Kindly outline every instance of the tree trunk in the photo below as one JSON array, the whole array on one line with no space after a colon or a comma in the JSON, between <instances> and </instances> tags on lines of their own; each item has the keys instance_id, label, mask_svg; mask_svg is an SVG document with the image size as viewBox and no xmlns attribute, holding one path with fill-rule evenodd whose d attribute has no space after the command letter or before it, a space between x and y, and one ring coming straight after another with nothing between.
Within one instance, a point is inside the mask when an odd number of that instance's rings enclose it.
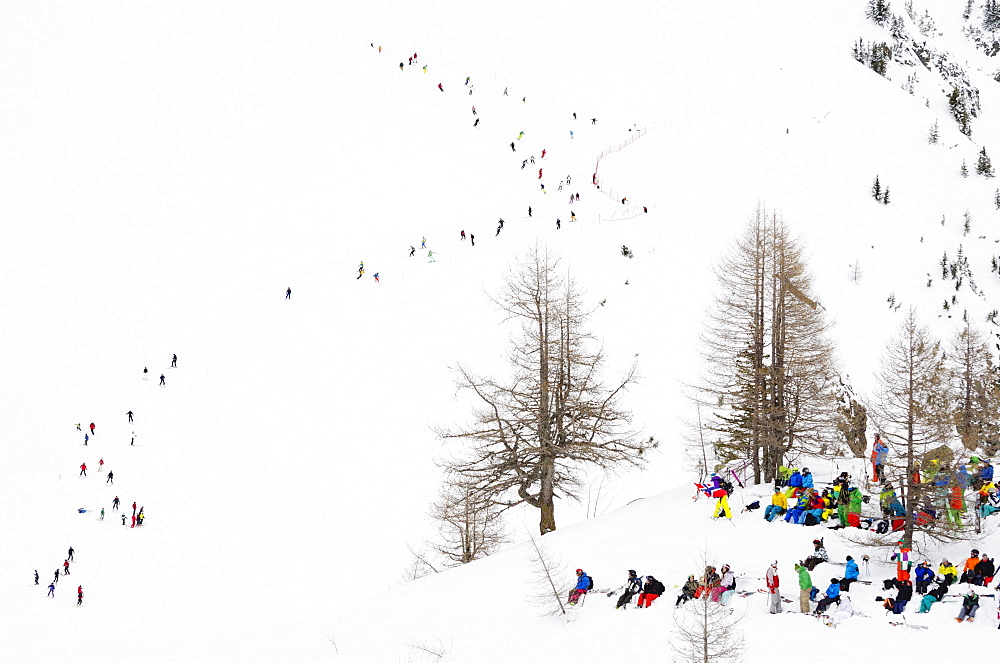
<instances>
[{"instance_id":1,"label":"tree trunk","mask_svg":"<svg viewBox=\"0 0 1000 663\"><path fill-rule=\"evenodd\" d=\"M549 458L542 469L538 502L540 510L540 521L539 526L541 535L556 530L556 526L554 514L554 487L553 482L555 470L554 463L554 459Z\"/></svg>"}]
</instances>

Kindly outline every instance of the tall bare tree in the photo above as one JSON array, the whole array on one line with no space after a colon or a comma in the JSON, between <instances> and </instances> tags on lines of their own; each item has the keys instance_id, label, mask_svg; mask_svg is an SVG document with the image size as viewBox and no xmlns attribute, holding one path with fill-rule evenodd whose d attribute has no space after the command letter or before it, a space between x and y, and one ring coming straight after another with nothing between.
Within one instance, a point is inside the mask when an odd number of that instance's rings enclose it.
<instances>
[{"instance_id":1,"label":"tall bare tree","mask_svg":"<svg viewBox=\"0 0 1000 663\"><path fill-rule=\"evenodd\" d=\"M608 388L602 382L603 352L584 328L590 313L583 308L580 291L570 276L562 276L558 260L537 246L519 261L506 280L507 290L493 300L518 328L507 350L511 375L504 380L479 376L460 364L457 370L459 388L472 394L476 403L471 423L454 429L440 428L436 431L443 440L464 440L464 448L443 463L450 473L464 477L475 494L504 508L526 503L541 510L539 528L542 535L556 529L555 501L558 496L578 499L586 468L610 472L621 466L643 466L646 452L657 445L652 438L642 438L631 428L631 414L620 405L626 390L635 380L635 365Z\"/></svg>"},{"instance_id":2,"label":"tall bare tree","mask_svg":"<svg viewBox=\"0 0 1000 663\"><path fill-rule=\"evenodd\" d=\"M963 325L955 334L950 345L947 362L953 397L952 409L955 427L964 447L971 452L981 445L992 453L1000 442L1000 390L998 386L998 374L985 333L973 326L966 317Z\"/></svg>"},{"instance_id":3,"label":"tall bare tree","mask_svg":"<svg viewBox=\"0 0 1000 663\"><path fill-rule=\"evenodd\" d=\"M834 413L837 376L833 346L828 336L829 324L814 297L803 250L778 214L758 207L729 255L725 256L715 270L720 286L702 336L706 375L698 396L701 405L714 413L705 425L716 434L716 448L723 461L742 457L752 465L755 483L773 480L787 453L804 450L823 451L835 437Z\"/></svg>"},{"instance_id":4,"label":"tall bare tree","mask_svg":"<svg viewBox=\"0 0 1000 663\"><path fill-rule=\"evenodd\" d=\"M887 346L877 378L878 390L868 409L891 449L885 464L889 475L898 477L906 514L903 542L912 547L915 531L922 531L937 537L952 538L952 528L943 516L936 520L921 519L917 516L933 495L934 485L918 481L918 471L926 454L936 447L947 444L951 436L947 382L943 353L940 344L918 320L915 311L911 308L896 335Z\"/></svg>"}]
</instances>

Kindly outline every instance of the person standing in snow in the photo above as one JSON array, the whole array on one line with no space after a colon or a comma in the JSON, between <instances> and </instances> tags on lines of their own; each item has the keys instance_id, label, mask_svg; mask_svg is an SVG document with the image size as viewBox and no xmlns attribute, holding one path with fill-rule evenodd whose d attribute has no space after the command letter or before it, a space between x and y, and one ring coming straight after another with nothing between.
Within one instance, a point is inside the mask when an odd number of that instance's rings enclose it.
<instances>
[{"instance_id":1,"label":"person standing in snow","mask_svg":"<svg viewBox=\"0 0 1000 663\"><path fill-rule=\"evenodd\" d=\"M428 254L429 261L427 262L436 262L435 257L434 259L434 254L433 250L428 250Z\"/></svg>"},{"instance_id":2,"label":"person standing in snow","mask_svg":"<svg viewBox=\"0 0 1000 663\"><path fill-rule=\"evenodd\" d=\"M161 387L165 387L165 375L163 374L161 374L159 382L159 384Z\"/></svg>"},{"instance_id":3,"label":"person standing in snow","mask_svg":"<svg viewBox=\"0 0 1000 663\"><path fill-rule=\"evenodd\" d=\"M120 500L118 496L116 496L113 501L113 510L118 510L120 502Z\"/></svg>"},{"instance_id":4,"label":"person standing in snow","mask_svg":"<svg viewBox=\"0 0 1000 663\"><path fill-rule=\"evenodd\" d=\"M127 412L128 420L129 423L133 423L133 413L131 410Z\"/></svg>"},{"instance_id":5,"label":"person standing in snow","mask_svg":"<svg viewBox=\"0 0 1000 663\"><path fill-rule=\"evenodd\" d=\"M37 585L39 584L39 575L36 569L34 572L34 584Z\"/></svg>"},{"instance_id":6,"label":"person standing in snow","mask_svg":"<svg viewBox=\"0 0 1000 663\"><path fill-rule=\"evenodd\" d=\"M106 485L110 483L112 486L113 484L113 480L114 474L113 476L113 471L109 471L106 481Z\"/></svg>"},{"instance_id":7,"label":"person standing in snow","mask_svg":"<svg viewBox=\"0 0 1000 663\"><path fill-rule=\"evenodd\" d=\"M800 564L796 564L794 568L798 575L798 582L800 590L800 613L807 614L811 612L810 597L813 584L808 569Z\"/></svg>"},{"instance_id":8,"label":"person standing in snow","mask_svg":"<svg viewBox=\"0 0 1000 663\"><path fill-rule=\"evenodd\" d=\"M67 559L69 561L74 561L74 550L72 546L70 546L68 550L68 554Z\"/></svg>"},{"instance_id":9,"label":"person standing in snow","mask_svg":"<svg viewBox=\"0 0 1000 663\"><path fill-rule=\"evenodd\" d=\"M99 520L103 521L104 519L105 513L105 509L103 506L101 509L100 516Z\"/></svg>"},{"instance_id":10,"label":"person standing in snow","mask_svg":"<svg viewBox=\"0 0 1000 663\"><path fill-rule=\"evenodd\" d=\"M542 177L543 168L542 170L540 167L538 175L538 179L541 179Z\"/></svg>"},{"instance_id":11,"label":"person standing in snow","mask_svg":"<svg viewBox=\"0 0 1000 663\"><path fill-rule=\"evenodd\" d=\"M95 425L92 421L89 427L91 432L90 434L92 435L95 435Z\"/></svg>"},{"instance_id":12,"label":"person standing in snow","mask_svg":"<svg viewBox=\"0 0 1000 663\"><path fill-rule=\"evenodd\" d=\"M426 248L426 237L422 237L421 243L421 247L419 248L423 249Z\"/></svg>"},{"instance_id":13,"label":"person standing in snow","mask_svg":"<svg viewBox=\"0 0 1000 663\"><path fill-rule=\"evenodd\" d=\"M85 433L84 440L84 446L88 446L89 439L89 435Z\"/></svg>"},{"instance_id":14,"label":"person standing in snow","mask_svg":"<svg viewBox=\"0 0 1000 663\"><path fill-rule=\"evenodd\" d=\"M377 271L373 276L373 277L376 282L380 282L379 278L379 274Z\"/></svg>"},{"instance_id":15,"label":"person standing in snow","mask_svg":"<svg viewBox=\"0 0 1000 663\"><path fill-rule=\"evenodd\" d=\"M460 231L460 237L461 241L465 241L466 239L466 234L464 230L464 229Z\"/></svg>"},{"instance_id":16,"label":"person standing in snow","mask_svg":"<svg viewBox=\"0 0 1000 663\"><path fill-rule=\"evenodd\" d=\"M47 597L51 597L54 598L55 585L56 584L52 583L48 586L48 592Z\"/></svg>"},{"instance_id":17,"label":"person standing in snow","mask_svg":"<svg viewBox=\"0 0 1000 663\"><path fill-rule=\"evenodd\" d=\"M873 469L873 481L878 483L883 473L885 460L888 452L888 447L882 439L880 434L876 434L873 444L873 448L871 453L871 457Z\"/></svg>"},{"instance_id":18,"label":"person standing in snow","mask_svg":"<svg viewBox=\"0 0 1000 663\"><path fill-rule=\"evenodd\" d=\"M65 560L63 566L63 575L70 575L69 568L70 564L68 560Z\"/></svg>"},{"instance_id":19,"label":"person standing in snow","mask_svg":"<svg viewBox=\"0 0 1000 663\"><path fill-rule=\"evenodd\" d=\"M177 355L173 353L171 365L172 369L177 367Z\"/></svg>"},{"instance_id":20,"label":"person standing in snow","mask_svg":"<svg viewBox=\"0 0 1000 663\"><path fill-rule=\"evenodd\" d=\"M471 246L475 247L474 238L474 234L470 233L470 238Z\"/></svg>"},{"instance_id":21,"label":"person standing in snow","mask_svg":"<svg viewBox=\"0 0 1000 663\"><path fill-rule=\"evenodd\" d=\"M124 514L121 515L122 520L122 524L124 527L127 523L126 524L127 516Z\"/></svg>"},{"instance_id":22,"label":"person standing in snow","mask_svg":"<svg viewBox=\"0 0 1000 663\"><path fill-rule=\"evenodd\" d=\"M528 207L528 213L529 219L532 215L532 209L530 205Z\"/></svg>"},{"instance_id":23,"label":"person standing in snow","mask_svg":"<svg viewBox=\"0 0 1000 663\"><path fill-rule=\"evenodd\" d=\"M86 474L86 464L84 463L80 465L81 470L80 475L84 476L88 476Z\"/></svg>"},{"instance_id":24,"label":"person standing in snow","mask_svg":"<svg viewBox=\"0 0 1000 663\"><path fill-rule=\"evenodd\" d=\"M100 458L99 463L99 467L98 471L101 472L103 471L103 467L104 463L103 458Z\"/></svg>"},{"instance_id":25,"label":"person standing in snow","mask_svg":"<svg viewBox=\"0 0 1000 663\"><path fill-rule=\"evenodd\" d=\"M82 585L81 585L79 586L78 587L78 599L77 606L83 605L82 604L83 598L83 594Z\"/></svg>"},{"instance_id":26,"label":"person standing in snow","mask_svg":"<svg viewBox=\"0 0 1000 663\"><path fill-rule=\"evenodd\" d=\"M286 299L290 299L291 295L291 289L289 286L286 291Z\"/></svg>"},{"instance_id":27,"label":"person standing in snow","mask_svg":"<svg viewBox=\"0 0 1000 663\"><path fill-rule=\"evenodd\" d=\"M769 594L768 597L769 614L779 614L783 611L781 598L779 590L780 581L777 570L778 561L774 561L767 570L765 579Z\"/></svg>"}]
</instances>

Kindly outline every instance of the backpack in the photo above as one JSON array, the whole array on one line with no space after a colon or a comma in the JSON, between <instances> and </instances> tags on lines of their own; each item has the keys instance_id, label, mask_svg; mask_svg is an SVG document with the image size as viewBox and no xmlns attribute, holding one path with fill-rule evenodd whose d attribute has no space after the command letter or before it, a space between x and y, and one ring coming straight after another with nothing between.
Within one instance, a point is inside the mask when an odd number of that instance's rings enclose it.
<instances>
[{"instance_id":1,"label":"backpack","mask_svg":"<svg viewBox=\"0 0 1000 663\"><path fill-rule=\"evenodd\" d=\"M721 486L726 492L730 494L733 492L734 488L733 484L726 479L722 479Z\"/></svg>"},{"instance_id":2,"label":"backpack","mask_svg":"<svg viewBox=\"0 0 1000 663\"><path fill-rule=\"evenodd\" d=\"M813 526L817 525L819 521L817 519L815 515L811 513L807 513L804 521L804 525L809 526Z\"/></svg>"},{"instance_id":3,"label":"backpack","mask_svg":"<svg viewBox=\"0 0 1000 663\"><path fill-rule=\"evenodd\" d=\"M817 596L819 592L818 588L814 587L812 587L810 591L810 599L811 601L815 601Z\"/></svg>"},{"instance_id":4,"label":"backpack","mask_svg":"<svg viewBox=\"0 0 1000 663\"><path fill-rule=\"evenodd\" d=\"M594 587L594 583L592 578L588 574L587 579L587 586L586 588L588 591L593 589Z\"/></svg>"},{"instance_id":5,"label":"backpack","mask_svg":"<svg viewBox=\"0 0 1000 663\"><path fill-rule=\"evenodd\" d=\"M760 504L759 500L756 500L750 503L751 504L746 505L744 510L748 511L752 511L760 508Z\"/></svg>"},{"instance_id":6,"label":"backpack","mask_svg":"<svg viewBox=\"0 0 1000 663\"><path fill-rule=\"evenodd\" d=\"M889 523L885 520L881 520L876 526L876 532L880 534L888 533L889 529Z\"/></svg>"}]
</instances>

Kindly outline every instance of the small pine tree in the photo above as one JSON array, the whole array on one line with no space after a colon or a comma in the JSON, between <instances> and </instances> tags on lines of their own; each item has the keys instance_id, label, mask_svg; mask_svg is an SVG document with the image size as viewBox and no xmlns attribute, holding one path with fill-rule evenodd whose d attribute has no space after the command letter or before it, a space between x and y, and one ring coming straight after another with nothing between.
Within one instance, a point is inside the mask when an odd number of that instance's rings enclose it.
<instances>
[{"instance_id":1,"label":"small pine tree","mask_svg":"<svg viewBox=\"0 0 1000 663\"><path fill-rule=\"evenodd\" d=\"M882 198L882 202L884 205L888 205L890 201L889 195L890 191L888 186L886 186L883 192Z\"/></svg>"},{"instance_id":2,"label":"small pine tree","mask_svg":"<svg viewBox=\"0 0 1000 663\"><path fill-rule=\"evenodd\" d=\"M980 151L976 166L976 173L987 178L991 178L995 176L991 163L991 161L986 152L985 146Z\"/></svg>"},{"instance_id":3,"label":"small pine tree","mask_svg":"<svg viewBox=\"0 0 1000 663\"><path fill-rule=\"evenodd\" d=\"M875 200L881 202L882 200L882 188L878 176L876 176L871 191L873 196Z\"/></svg>"},{"instance_id":4,"label":"small pine tree","mask_svg":"<svg viewBox=\"0 0 1000 663\"><path fill-rule=\"evenodd\" d=\"M939 125L936 119L934 123L931 127L928 134L928 140L929 144L938 144L940 139L939 136Z\"/></svg>"},{"instance_id":5,"label":"small pine tree","mask_svg":"<svg viewBox=\"0 0 1000 663\"><path fill-rule=\"evenodd\" d=\"M965 21L970 19L973 8L973 0L967 0L966 6L963 12L962 16Z\"/></svg>"},{"instance_id":6,"label":"small pine tree","mask_svg":"<svg viewBox=\"0 0 1000 663\"><path fill-rule=\"evenodd\" d=\"M967 236L971 230L972 216L967 208L963 216L963 235Z\"/></svg>"},{"instance_id":7,"label":"small pine tree","mask_svg":"<svg viewBox=\"0 0 1000 663\"><path fill-rule=\"evenodd\" d=\"M878 25L883 26L891 18L890 4L885 0L869 0L866 12L866 17L870 19Z\"/></svg>"},{"instance_id":8,"label":"small pine tree","mask_svg":"<svg viewBox=\"0 0 1000 663\"><path fill-rule=\"evenodd\" d=\"M997 209L1000 210L1000 189L995 190L995 195L994 202Z\"/></svg>"},{"instance_id":9,"label":"small pine tree","mask_svg":"<svg viewBox=\"0 0 1000 663\"><path fill-rule=\"evenodd\" d=\"M967 178L969 174L967 165L965 159L963 159L961 166L960 173L963 178Z\"/></svg>"}]
</instances>

